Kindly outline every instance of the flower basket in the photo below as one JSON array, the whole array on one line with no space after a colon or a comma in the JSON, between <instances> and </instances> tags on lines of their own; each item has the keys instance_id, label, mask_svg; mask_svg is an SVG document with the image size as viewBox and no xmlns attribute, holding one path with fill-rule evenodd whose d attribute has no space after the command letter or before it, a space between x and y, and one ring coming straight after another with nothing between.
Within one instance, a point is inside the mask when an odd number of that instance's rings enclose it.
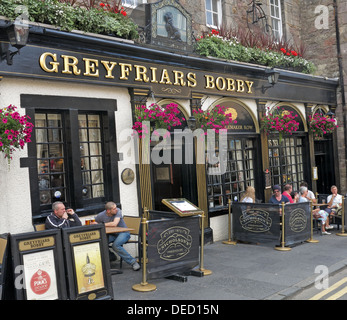
<instances>
[{"instance_id":1,"label":"flower basket","mask_svg":"<svg viewBox=\"0 0 347 320\"><path fill-rule=\"evenodd\" d=\"M293 132L297 131L299 127L299 123L295 119L299 115L294 115L292 111L285 110L284 108L277 107L277 113L272 113L268 112L268 113L265 117L261 119L261 125L260 130L265 132L267 135L271 133L279 133L279 143L281 143L283 139L283 136L287 134L291 136ZM269 106L268 109L269 112Z\"/></svg>"},{"instance_id":2,"label":"flower basket","mask_svg":"<svg viewBox=\"0 0 347 320\"><path fill-rule=\"evenodd\" d=\"M206 110L204 111L200 109L196 110L193 110L194 117L196 118L196 125L197 129L202 129L207 136L207 129L211 129L218 133L220 129L224 129L230 124L235 123L236 125L237 121L232 119L232 114L228 112L227 107L218 105L216 105L214 109L210 111Z\"/></svg>"},{"instance_id":3,"label":"flower basket","mask_svg":"<svg viewBox=\"0 0 347 320\"><path fill-rule=\"evenodd\" d=\"M178 108L177 104L171 103L163 107L156 104L152 104L148 107L144 105L135 108L135 122L132 128L134 130L139 134L139 138L143 138L144 135L149 133L153 128L153 132L156 136L160 134L155 129L165 129L167 130L165 138L170 135L170 130L175 127L178 127L182 125L181 121L186 120L183 118L179 118L180 111ZM150 123L151 128L147 128L147 127L144 121L146 121Z\"/></svg>"},{"instance_id":4,"label":"flower basket","mask_svg":"<svg viewBox=\"0 0 347 320\"><path fill-rule=\"evenodd\" d=\"M338 126L335 119L320 115L320 114L316 113L313 117L309 115L309 132L313 135L314 139L318 140L323 138L325 135L333 133L338 127Z\"/></svg>"},{"instance_id":5,"label":"flower basket","mask_svg":"<svg viewBox=\"0 0 347 320\"><path fill-rule=\"evenodd\" d=\"M23 149L26 143L31 142L31 133L34 126L31 122L28 121L29 117L25 115L21 116L18 112L14 111L18 108L10 104L9 106L0 110L0 150L8 160L9 166L12 159L12 153L17 149Z\"/></svg>"}]
</instances>

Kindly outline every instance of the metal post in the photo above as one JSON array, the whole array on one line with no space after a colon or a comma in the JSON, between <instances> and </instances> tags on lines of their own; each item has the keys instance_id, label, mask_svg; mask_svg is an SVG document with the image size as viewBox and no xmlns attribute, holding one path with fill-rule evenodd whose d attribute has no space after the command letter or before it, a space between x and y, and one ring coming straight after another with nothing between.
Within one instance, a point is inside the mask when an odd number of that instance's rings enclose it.
<instances>
[{"instance_id":1,"label":"metal post","mask_svg":"<svg viewBox=\"0 0 347 320\"><path fill-rule=\"evenodd\" d=\"M146 274L147 254L147 241L146 237L147 225L148 209L146 207L144 210L144 215L141 222L142 226L142 234L143 254L142 275L142 281L140 284L136 284L132 286L132 289L136 291L145 292L152 291L156 290L156 285L152 284L148 284Z\"/></svg>"},{"instance_id":2,"label":"metal post","mask_svg":"<svg viewBox=\"0 0 347 320\"><path fill-rule=\"evenodd\" d=\"M284 235L285 227L285 218L284 220L285 215L284 208L285 204L283 201L282 204L282 236L281 247L275 247L275 250L282 251L289 251L292 249L288 247L285 247L285 239Z\"/></svg>"},{"instance_id":3,"label":"metal post","mask_svg":"<svg viewBox=\"0 0 347 320\"><path fill-rule=\"evenodd\" d=\"M317 240L313 239L313 204L311 200L310 202L310 209L311 225L311 235L310 239L306 240L306 242L311 243L319 243L319 240ZM318 195L317 198L318 200Z\"/></svg>"},{"instance_id":4,"label":"metal post","mask_svg":"<svg viewBox=\"0 0 347 320\"><path fill-rule=\"evenodd\" d=\"M234 245L236 245L237 242L236 241L232 241L231 238L231 199L228 199L229 212L228 215L228 240L226 241L222 241L223 244Z\"/></svg>"},{"instance_id":5,"label":"metal post","mask_svg":"<svg viewBox=\"0 0 347 320\"><path fill-rule=\"evenodd\" d=\"M204 276L212 274L212 271L210 270L204 269L204 233L204 220L205 216L204 211L201 216L201 245L200 260L200 267L199 269L202 273L203 271Z\"/></svg>"},{"instance_id":6,"label":"metal post","mask_svg":"<svg viewBox=\"0 0 347 320\"><path fill-rule=\"evenodd\" d=\"M341 219L342 219L341 226L341 233L336 233L336 235L341 236L347 236L347 233L345 233L345 225L344 227L345 221L344 222L345 214L345 210L344 205L345 199L346 198L342 197L342 207L341 212L342 210Z\"/></svg>"}]
</instances>

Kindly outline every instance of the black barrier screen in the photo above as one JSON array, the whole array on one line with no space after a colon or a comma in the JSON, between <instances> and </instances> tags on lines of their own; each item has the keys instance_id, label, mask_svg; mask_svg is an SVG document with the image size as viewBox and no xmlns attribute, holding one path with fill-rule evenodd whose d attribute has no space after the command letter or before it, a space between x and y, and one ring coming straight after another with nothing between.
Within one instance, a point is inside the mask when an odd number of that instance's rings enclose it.
<instances>
[{"instance_id":1,"label":"black barrier screen","mask_svg":"<svg viewBox=\"0 0 347 320\"><path fill-rule=\"evenodd\" d=\"M286 246L296 244L304 241L310 238L311 225L310 216L311 216L310 209L310 205L309 201L304 203L286 204L284 209L285 213L284 219L285 223L284 232L285 244Z\"/></svg>"},{"instance_id":2,"label":"black barrier screen","mask_svg":"<svg viewBox=\"0 0 347 320\"><path fill-rule=\"evenodd\" d=\"M234 239L249 242L269 242L280 241L280 212L281 206L272 204L242 203L233 203L232 207L233 219L233 229Z\"/></svg>"},{"instance_id":3,"label":"black barrier screen","mask_svg":"<svg viewBox=\"0 0 347 320\"><path fill-rule=\"evenodd\" d=\"M199 216L193 216L180 219L173 219L151 220L148 221L148 255L147 274L149 279L159 278L169 276L178 273L188 272L193 268L199 264Z\"/></svg>"}]
</instances>

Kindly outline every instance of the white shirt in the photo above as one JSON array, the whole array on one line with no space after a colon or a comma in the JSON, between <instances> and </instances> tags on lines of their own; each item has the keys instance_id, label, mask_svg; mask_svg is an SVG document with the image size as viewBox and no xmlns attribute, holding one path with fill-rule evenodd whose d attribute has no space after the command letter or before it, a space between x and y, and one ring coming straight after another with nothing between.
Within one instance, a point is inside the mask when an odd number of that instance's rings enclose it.
<instances>
[{"instance_id":1,"label":"white shirt","mask_svg":"<svg viewBox=\"0 0 347 320\"><path fill-rule=\"evenodd\" d=\"M342 195L337 194L337 195L333 200L331 207L335 207L335 206L343 204L342 203ZM332 195L329 195L327 199L327 203L329 203L332 197Z\"/></svg>"}]
</instances>

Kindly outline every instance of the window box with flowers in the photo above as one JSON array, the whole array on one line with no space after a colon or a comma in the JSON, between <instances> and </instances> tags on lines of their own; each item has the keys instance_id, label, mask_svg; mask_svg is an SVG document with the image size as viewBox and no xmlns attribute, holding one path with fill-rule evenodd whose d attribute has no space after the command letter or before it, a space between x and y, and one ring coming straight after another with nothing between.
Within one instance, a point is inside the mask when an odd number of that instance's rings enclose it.
<instances>
[{"instance_id":1,"label":"window box with flowers","mask_svg":"<svg viewBox=\"0 0 347 320\"><path fill-rule=\"evenodd\" d=\"M279 133L279 143L281 144L284 135L292 135L296 131L297 131L299 127L299 123L295 119L299 115L294 115L292 111L285 110L284 108L277 107L273 113L269 112L269 107L267 108L269 113L261 119L261 125L260 130L265 132L268 136L271 133Z\"/></svg>"},{"instance_id":2,"label":"window box with flowers","mask_svg":"<svg viewBox=\"0 0 347 320\"><path fill-rule=\"evenodd\" d=\"M314 135L313 136L315 140L319 140L323 138L325 135L333 133L338 127L336 120L337 119L330 118L326 116L320 115L319 113L315 113L314 116L309 116L309 132Z\"/></svg>"},{"instance_id":3,"label":"window box with flowers","mask_svg":"<svg viewBox=\"0 0 347 320\"><path fill-rule=\"evenodd\" d=\"M16 111L17 107L10 105L9 106L0 110L0 151L4 153L4 157L7 158L9 166L12 159L12 153L18 149L23 149L26 143L31 142L31 135L32 129L34 125L28 121L29 117L25 115L21 115Z\"/></svg>"}]
</instances>

